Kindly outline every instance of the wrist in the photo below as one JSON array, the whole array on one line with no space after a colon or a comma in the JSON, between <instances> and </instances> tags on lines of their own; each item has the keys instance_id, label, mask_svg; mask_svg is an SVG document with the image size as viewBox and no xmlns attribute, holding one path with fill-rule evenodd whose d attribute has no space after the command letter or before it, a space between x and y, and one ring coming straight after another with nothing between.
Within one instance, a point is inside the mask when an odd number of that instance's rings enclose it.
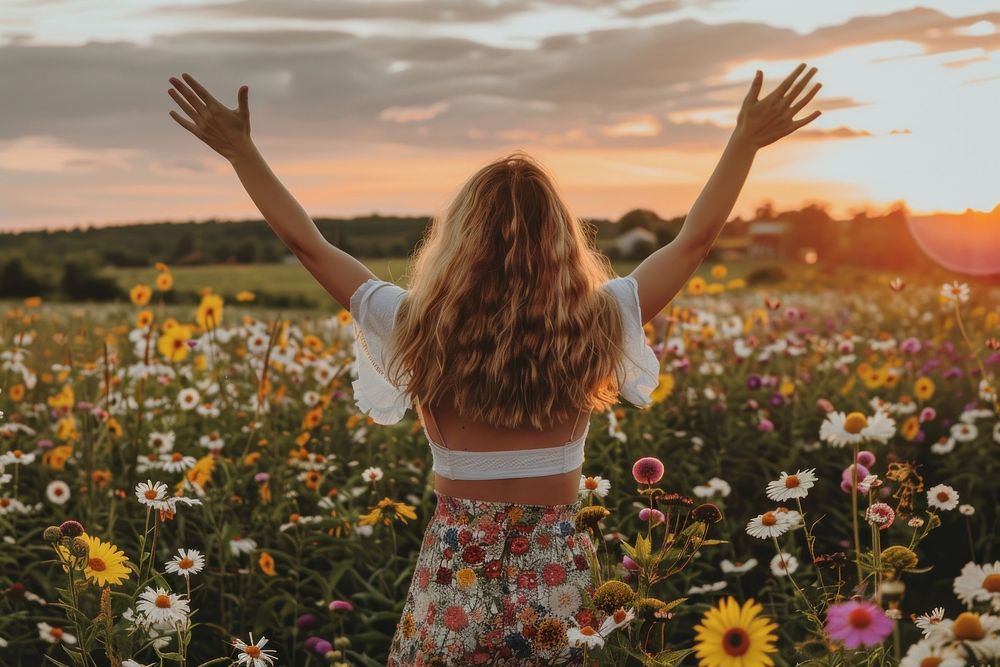
<instances>
[{"instance_id":1,"label":"wrist","mask_svg":"<svg viewBox=\"0 0 1000 667\"><path fill-rule=\"evenodd\" d=\"M248 139L245 142L238 145L227 158L234 167L240 164L260 157L260 153L252 140Z\"/></svg>"},{"instance_id":2,"label":"wrist","mask_svg":"<svg viewBox=\"0 0 1000 667\"><path fill-rule=\"evenodd\" d=\"M760 146L751 141L739 128L735 129L730 138L729 143L733 148L741 152L745 152L750 154L754 154L759 150Z\"/></svg>"}]
</instances>

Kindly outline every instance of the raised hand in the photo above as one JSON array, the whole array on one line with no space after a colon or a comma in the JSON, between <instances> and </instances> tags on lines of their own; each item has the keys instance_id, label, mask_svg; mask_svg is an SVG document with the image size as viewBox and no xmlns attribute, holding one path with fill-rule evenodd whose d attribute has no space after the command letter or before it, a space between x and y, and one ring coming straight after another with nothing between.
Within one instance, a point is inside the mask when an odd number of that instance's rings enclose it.
<instances>
[{"instance_id":1,"label":"raised hand","mask_svg":"<svg viewBox=\"0 0 1000 667\"><path fill-rule=\"evenodd\" d=\"M777 88L762 99L757 99L763 84L763 73L758 70L739 112L734 136L755 148L759 148L770 144L802 127L821 115L818 110L799 120L792 119L817 93L823 84L816 83L800 101L795 101L818 69L811 67L806 75L797 84L795 81L807 66L802 62Z\"/></svg>"},{"instance_id":2,"label":"raised hand","mask_svg":"<svg viewBox=\"0 0 1000 667\"><path fill-rule=\"evenodd\" d=\"M167 92L191 120L183 118L173 109L168 113L175 121L231 162L238 156L252 146L248 102L248 86L239 87L237 108L231 109L220 102L201 84L188 74L184 72L182 81L173 76L168 79L175 86Z\"/></svg>"}]
</instances>

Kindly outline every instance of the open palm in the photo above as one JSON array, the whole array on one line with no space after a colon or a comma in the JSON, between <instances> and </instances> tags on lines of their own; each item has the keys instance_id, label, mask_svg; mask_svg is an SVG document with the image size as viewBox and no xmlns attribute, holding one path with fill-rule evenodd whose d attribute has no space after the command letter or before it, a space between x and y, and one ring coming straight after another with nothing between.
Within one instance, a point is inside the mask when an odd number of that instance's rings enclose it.
<instances>
[{"instance_id":1,"label":"open palm","mask_svg":"<svg viewBox=\"0 0 1000 667\"><path fill-rule=\"evenodd\" d=\"M823 84L816 83L802 99L795 101L818 69L813 66L797 84L795 81L806 67L806 63L801 63L776 89L763 98L758 98L763 82L763 73L758 70L739 112L735 133L743 140L757 148L770 144L802 127L821 115L818 110L799 120L793 118L815 95Z\"/></svg>"},{"instance_id":2,"label":"open palm","mask_svg":"<svg viewBox=\"0 0 1000 667\"><path fill-rule=\"evenodd\" d=\"M250 143L250 123L248 101L248 86L239 87L237 108L232 109L219 102L206 88L191 76L185 72L183 81L173 76L168 80L175 86L167 92L177 103L189 119L182 118L174 109L168 114L183 127L207 144L214 150L231 161Z\"/></svg>"}]
</instances>

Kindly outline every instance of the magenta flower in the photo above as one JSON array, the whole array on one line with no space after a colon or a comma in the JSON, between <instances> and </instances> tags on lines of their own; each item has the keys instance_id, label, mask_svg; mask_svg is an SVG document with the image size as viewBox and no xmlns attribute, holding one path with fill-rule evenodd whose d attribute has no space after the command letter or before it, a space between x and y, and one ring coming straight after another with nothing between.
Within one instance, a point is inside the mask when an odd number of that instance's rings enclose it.
<instances>
[{"instance_id":1,"label":"magenta flower","mask_svg":"<svg viewBox=\"0 0 1000 667\"><path fill-rule=\"evenodd\" d=\"M828 400L824 398L819 398L816 402L817 407L828 413L834 410L834 405Z\"/></svg>"},{"instance_id":2,"label":"magenta flower","mask_svg":"<svg viewBox=\"0 0 1000 667\"><path fill-rule=\"evenodd\" d=\"M933 420L936 416L936 412L934 408L929 405L921 410L919 417L919 422L922 423Z\"/></svg>"},{"instance_id":3,"label":"magenta flower","mask_svg":"<svg viewBox=\"0 0 1000 667\"><path fill-rule=\"evenodd\" d=\"M765 432L769 433L774 431L774 424L769 420L763 417L758 423L757 430L761 432Z\"/></svg>"},{"instance_id":4,"label":"magenta flower","mask_svg":"<svg viewBox=\"0 0 1000 667\"><path fill-rule=\"evenodd\" d=\"M353 611L354 607L349 601L343 600L334 600L329 603L329 609L333 611Z\"/></svg>"},{"instance_id":5,"label":"magenta flower","mask_svg":"<svg viewBox=\"0 0 1000 667\"><path fill-rule=\"evenodd\" d=\"M664 473L664 464L658 459L654 457L643 457L635 462L632 469L633 476L638 483L654 484L661 480Z\"/></svg>"},{"instance_id":6,"label":"magenta flower","mask_svg":"<svg viewBox=\"0 0 1000 667\"><path fill-rule=\"evenodd\" d=\"M655 524L665 521L665 515L659 509L642 508L639 512L638 516L640 520L646 522L652 519L652 523Z\"/></svg>"},{"instance_id":7,"label":"magenta flower","mask_svg":"<svg viewBox=\"0 0 1000 667\"><path fill-rule=\"evenodd\" d=\"M861 450L858 454L857 463L866 468L869 468L875 463L876 459L875 455L871 452L866 450Z\"/></svg>"},{"instance_id":8,"label":"magenta flower","mask_svg":"<svg viewBox=\"0 0 1000 667\"><path fill-rule=\"evenodd\" d=\"M623 556L622 564L625 569L630 571L634 571L640 569L637 563L627 555Z\"/></svg>"},{"instance_id":9,"label":"magenta flower","mask_svg":"<svg viewBox=\"0 0 1000 667\"><path fill-rule=\"evenodd\" d=\"M880 607L868 601L850 600L828 608L826 629L832 639L840 641L849 649L881 644L892 631L893 623Z\"/></svg>"},{"instance_id":10,"label":"magenta flower","mask_svg":"<svg viewBox=\"0 0 1000 667\"><path fill-rule=\"evenodd\" d=\"M841 486L842 490L846 493L850 493L852 486L852 478L853 474L852 470L853 466L849 466L843 470ZM859 464L857 467L857 481L859 485L870 473L868 469L863 465Z\"/></svg>"}]
</instances>

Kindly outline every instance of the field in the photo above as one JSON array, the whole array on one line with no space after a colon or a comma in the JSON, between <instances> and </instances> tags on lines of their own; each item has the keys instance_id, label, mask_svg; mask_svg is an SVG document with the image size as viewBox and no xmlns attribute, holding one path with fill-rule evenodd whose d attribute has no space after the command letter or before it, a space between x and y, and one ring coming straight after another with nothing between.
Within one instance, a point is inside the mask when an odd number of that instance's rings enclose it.
<instances>
[{"instance_id":1,"label":"field","mask_svg":"<svg viewBox=\"0 0 1000 667\"><path fill-rule=\"evenodd\" d=\"M573 620L547 639L553 655L577 642L596 664L832 665L996 665L1000 657L1000 456L1000 423L995 389L1000 362L1000 288L957 277L875 275L821 267L799 267L777 283L759 264L705 266L646 333L661 362L660 385L647 409L624 404L592 417L576 529L598 544L593 593ZM120 271L122 284L205 291L200 303L163 305L156 287L133 289L133 303L90 306L29 301L5 304L0 337L0 533L0 665L263 665L273 649L279 665L384 665L434 501L426 442L412 411L398 426L381 427L359 412L352 399L352 320L296 265ZM267 310L235 296L258 288L310 294L325 308ZM528 618L496 645L470 648L469 665L542 641ZM402 279L401 260L370 265L381 278ZM727 599L761 604L734 614ZM538 575L539 595L557 585ZM470 567L472 585L484 572Z\"/></svg>"}]
</instances>

